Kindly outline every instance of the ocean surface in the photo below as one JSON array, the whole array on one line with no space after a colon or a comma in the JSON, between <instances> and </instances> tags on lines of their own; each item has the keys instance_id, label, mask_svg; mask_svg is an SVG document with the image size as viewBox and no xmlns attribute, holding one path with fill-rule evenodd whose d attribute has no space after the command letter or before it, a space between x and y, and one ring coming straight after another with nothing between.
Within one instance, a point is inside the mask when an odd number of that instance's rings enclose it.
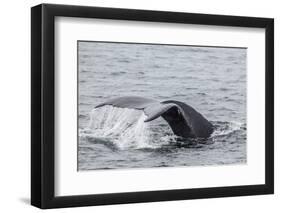
<instances>
[{"instance_id":1,"label":"ocean surface","mask_svg":"<svg viewBox=\"0 0 281 213\"><path fill-rule=\"evenodd\" d=\"M78 100L79 105L78 114L79 133L78 148L78 170L115 169L164 167L199 166L237 164L243 164L247 162L247 148L246 97L247 79L246 72L247 48L233 48L163 45L95 42L79 42L78 44L78 87L79 91ZM144 123L145 116L142 111L131 109L125 109L108 106L95 109L95 106L109 99L123 96L139 96L163 101L171 99L181 101L191 106L207 118L215 127L214 133L207 139L183 139L174 135L166 121L160 117L153 121Z\"/></svg>"}]
</instances>

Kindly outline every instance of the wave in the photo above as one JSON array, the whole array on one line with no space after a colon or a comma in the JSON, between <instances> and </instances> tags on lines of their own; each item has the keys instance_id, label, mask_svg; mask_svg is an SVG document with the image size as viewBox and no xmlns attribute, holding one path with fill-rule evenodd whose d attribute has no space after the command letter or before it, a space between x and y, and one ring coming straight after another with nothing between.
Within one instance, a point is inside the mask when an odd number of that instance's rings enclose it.
<instances>
[{"instance_id":1,"label":"wave","mask_svg":"<svg viewBox=\"0 0 281 213\"><path fill-rule=\"evenodd\" d=\"M174 135L168 124L161 117L151 122L144 122L146 115L140 110L120 108L111 106L106 106L93 109L90 114L90 121L87 128L79 130L79 137L88 143L95 144L102 144L113 150L119 149L123 150L128 149L143 149L141 150L177 147L197 148L202 146L198 144L211 144L215 142L217 138L228 136L242 129L243 130L246 128L244 124L239 122L226 122L216 121L212 122L215 127L215 130L209 139L188 139L179 137Z\"/></svg>"}]
</instances>

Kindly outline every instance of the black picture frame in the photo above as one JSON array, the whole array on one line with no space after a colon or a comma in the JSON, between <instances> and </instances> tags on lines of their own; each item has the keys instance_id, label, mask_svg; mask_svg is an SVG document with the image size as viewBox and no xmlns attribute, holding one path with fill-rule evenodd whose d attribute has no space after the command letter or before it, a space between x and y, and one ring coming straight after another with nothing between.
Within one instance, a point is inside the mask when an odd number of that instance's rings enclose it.
<instances>
[{"instance_id":1,"label":"black picture frame","mask_svg":"<svg viewBox=\"0 0 281 213\"><path fill-rule=\"evenodd\" d=\"M42 4L31 8L31 204L42 209L51 208L70 207L114 204L148 202L176 200L204 198L215 198L220 197L270 194L274 193L274 20L270 18L264 18L233 16L200 14L142 10L122 9L95 7ZM63 196L56 197L54 194L55 185L54 154L55 148L54 144L55 138L55 95L54 74L55 70L54 65L55 56L54 31L54 21L57 16L69 17L92 18L138 21L172 23L247 27L256 28L264 28L266 33L265 64L266 105L265 152L265 184L257 185L235 186L231 186L208 188L185 189L121 193Z\"/></svg>"}]
</instances>

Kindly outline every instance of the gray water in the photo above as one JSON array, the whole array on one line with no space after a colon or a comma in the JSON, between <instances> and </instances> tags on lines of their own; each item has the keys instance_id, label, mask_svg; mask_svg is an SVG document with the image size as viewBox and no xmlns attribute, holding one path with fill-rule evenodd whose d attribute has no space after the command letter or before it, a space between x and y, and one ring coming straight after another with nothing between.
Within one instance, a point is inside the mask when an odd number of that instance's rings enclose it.
<instances>
[{"instance_id":1,"label":"gray water","mask_svg":"<svg viewBox=\"0 0 281 213\"><path fill-rule=\"evenodd\" d=\"M247 156L246 143L247 138L246 119L246 64L247 48L231 48L141 44L90 42L80 42L78 44L78 56L79 94L78 98L79 114L78 170L166 167L177 166L197 166L239 164L246 163ZM151 122L144 123L145 116L142 111L131 109L123 109L109 106L93 109L97 105L111 98L122 96L138 96L152 98L161 101L172 99L184 102L196 109L215 126L215 130L211 137L205 140L193 139L183 140L174 135L169 126L161 117Z\"/></svg>"}]
</instances>

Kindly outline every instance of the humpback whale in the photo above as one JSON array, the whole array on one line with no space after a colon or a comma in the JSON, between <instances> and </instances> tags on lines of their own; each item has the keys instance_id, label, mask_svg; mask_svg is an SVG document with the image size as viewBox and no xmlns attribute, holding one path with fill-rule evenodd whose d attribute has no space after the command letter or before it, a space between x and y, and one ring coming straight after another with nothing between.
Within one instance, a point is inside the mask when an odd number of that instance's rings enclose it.
<instances>
[{"instance_id":1,"label":"humpback whale","mask_svg":"<svg viewBox=\"0 0 281 213\"><path fill-rule=\"evenodd\" d=\"M211 123L192 107L182 102L173 100L169 100L160 102L154 99L146 98L135 96L126 96L124 97L114 98L100 104L94 108L98 108L106 105L110 105L115 107L142 110L147 117L143 122L148 122L153 120L161 116L169 125L175 135L185 138L208 138L212 133L214 129L213 125Z\"/></svg>"}]
</instances>

